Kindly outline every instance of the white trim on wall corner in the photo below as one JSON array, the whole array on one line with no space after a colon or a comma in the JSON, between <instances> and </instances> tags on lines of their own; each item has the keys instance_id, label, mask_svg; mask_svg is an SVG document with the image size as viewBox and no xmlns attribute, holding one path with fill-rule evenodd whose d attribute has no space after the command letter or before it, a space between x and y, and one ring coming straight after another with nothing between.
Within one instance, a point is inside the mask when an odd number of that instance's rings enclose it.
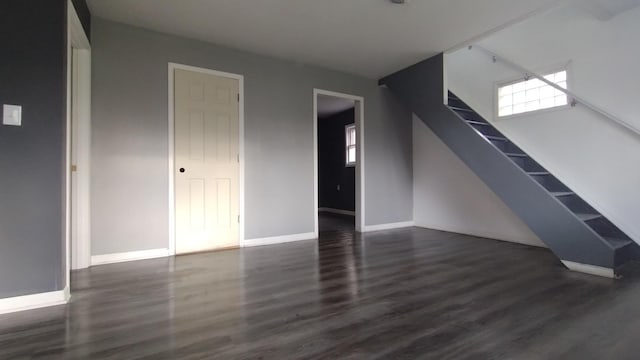
<instances>
[{"instance_id":1,"label":"white trim on wall corner","mask_svg":"<svg viewBox=\"0 0 640 360\"><path fill-rule=\"evenodd\" d=\"M69 289L68 287L63 290L21 296L2 299L0 299L0 314L4 314L52 306L63 305L67 303L69 299Z\"/></svg>"},{"instance_id":2,"label":"white trim on wall corner","mask_svg":"<svg viewBox=\"0 0 640 360\"><path fill-rule=\"evenodd\" d=\"M170 253L169 249L152 249L150 250L146 250L129 252L108 254L100 255L95 255L91 257L91 266L124 262L151 259L164 257L168 257Z\"/></svg>"},{"instance_id":3,"label":"white trim on wall corner","mask_svg":"<svg viewBox=\"0 0 640 360\"><path fill-rule=\"evenodd\" d=\"M337 214L342 215L353 216L357 215L355 211L344 210L340 209L328 208L323 207L318 209L318 212L323 212Z\"/></svg>"},{"instance_id":4,"label":"white trim on wall corner","mask_svg":"<svg viewBox=\"0 0 640 360\"><path fill-rule=\"evenodd\" d=\"M415 225L414 221L407 221L405 222L401 222L384 224L374 225L369 225L365 227L365 232L370 232L388 230L404 228L414 227Z\"/></svg>"},{"instance_id":5,"label":"white trim on wall corner","mask_svg":"<svg viewBox=\"0 0 640 360\"><path fill-rule=\"evenodd\" d=\"M309 233L305 233L288 235L262 238L249 239L244 241L243 247L248 247L270 245L286 243L299 241L312 240L318 238L314 232Z\"/></svg>"}]
</instances>

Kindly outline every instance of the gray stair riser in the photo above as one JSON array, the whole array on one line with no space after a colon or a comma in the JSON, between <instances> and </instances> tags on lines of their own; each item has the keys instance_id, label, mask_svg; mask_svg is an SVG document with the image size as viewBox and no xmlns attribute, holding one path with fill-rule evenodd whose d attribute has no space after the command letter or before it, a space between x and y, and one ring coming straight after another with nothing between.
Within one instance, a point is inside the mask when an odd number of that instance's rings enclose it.
<instances>
[{"instance_id":1,"label":"gray stair riser","mask_svg":"<svg viewBox=\"0 0 640 360\"><path fill-rule=\"evenodd\" d=\"M477 114L472 112L467 112L460 111L456 112L464 119L467 120L481 122L485 122L485 121L482 117Z\"/></svg>"},{"instance_id":2,"label":"gray stair riser","mask_svg":"<svg viewBox=\"0 0 640 360\"><path fill-rule=\"evenodd\" d=\"M484 135L494 136L498 136L503 137L503 135L496 129L491 126L475 124L471 124L471 126L475 128L478 132Z\"/></svg>"},{"instance_id":3,"label":"gray stair riser","mask_svg":"<svg viewBox=\"0 0 640 360\"><path fill-rule=\"evenodd\" d=\"M632 243L622 248L615 252L615 256L614 260L616 264L624 264L628 262L640 259L640 247L636 243Z\"/></svg>"},{"instance_id":4,"label":"gray stair riser","mask_svg":"<svg viewBox=\"0 0 640 360\"><path fill-rule=\"evenodd\" d=\"M631 240L625 233L620 230L606 218L603 217L587 223L593 229L599 234L604 237L607 237Z\"/></svg>"},{"instance_id":5,"label":"gray stair riser","mask_svg":"<svg viewBox=\"0 0 640 360\"><path fill-rule=\"evenodd\" d=\"M547 190L551 192L566 192L571 190L552 175L532 175L531 177L540 184Z\"/></svg>"},{"instance_id":6,"label":"gray stair riser","mask_svg":"<svg viewBox=\"0 0 640 360\"><path fill-rule=\"evenodd\" d=\"M522 158L524 157L510 157L517 165L525 171L528 172L539 172L544 171L546 170L531 158L529 157Z\"/></svg>"},{"instance_id":7,"label":"gray stair riser","mask_svg":"<svg viewBox=\"0 0 640 360\"><path fill-rule=\"evenodd\" d=\"M589 205L577 195L570 196L562 196L557 198L572 211L576 213L597 214L598 213L594 208Z\"/></svg>"},{"instance_id":8,"label":"gray stair riser","mask_svg":"<svg viewBox=\"0 0 640 360\"><path fill-rule=\"evenodd\" d=\"M461 100L452 98L449 98L448 103L448 105L454 107L458 107L463 108L461 107L466 107L466 103L465 105Z\"/></svg>"},{"instance_id":9,"label":"gray stair riser","mask_svg":"<svg viewBox=\"0 0 640 360\"><path fill-rule=\"evenodd\" d=\"M504 153L522 153L523 151L518 147L516 145L509 141L505 142L501 141L492 141L490 142Z\"/></svg>"}]
</instances>

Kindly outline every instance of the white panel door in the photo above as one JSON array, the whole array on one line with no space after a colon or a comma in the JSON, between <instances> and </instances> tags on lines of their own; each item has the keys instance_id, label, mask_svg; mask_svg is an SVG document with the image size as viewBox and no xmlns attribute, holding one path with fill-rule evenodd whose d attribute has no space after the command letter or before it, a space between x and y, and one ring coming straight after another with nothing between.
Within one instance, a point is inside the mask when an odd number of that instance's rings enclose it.
<instances>
[{"instance_id":1,"label":"white panel door","mask_svg":"<svg viewBox=\"0 0 640 360\"><path fill-rule=\"evenodd\" d=\"M239 81L235 79L184 70L176 69L174 74L175 164L175 210L176 232L176 253L181 254L239 246L239 104L238 99Z\"/></svg>"}]
</instances>

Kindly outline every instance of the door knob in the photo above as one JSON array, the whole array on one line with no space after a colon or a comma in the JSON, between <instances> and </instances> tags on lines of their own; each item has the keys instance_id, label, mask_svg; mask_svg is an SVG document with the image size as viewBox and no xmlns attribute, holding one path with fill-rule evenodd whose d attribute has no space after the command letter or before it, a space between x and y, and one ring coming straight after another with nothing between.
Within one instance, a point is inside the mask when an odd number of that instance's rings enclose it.
<instances>
[{"instance_id":1,"label":"door knob","mask_svg":"<svg viewBox=\"0 0 640 360\"><path fill-rule=\"evenodd\" d=\"M184 168L180 168L179 171L180 173L184 173L185 171L185 169Z\"/></svg>"}]
</instances>

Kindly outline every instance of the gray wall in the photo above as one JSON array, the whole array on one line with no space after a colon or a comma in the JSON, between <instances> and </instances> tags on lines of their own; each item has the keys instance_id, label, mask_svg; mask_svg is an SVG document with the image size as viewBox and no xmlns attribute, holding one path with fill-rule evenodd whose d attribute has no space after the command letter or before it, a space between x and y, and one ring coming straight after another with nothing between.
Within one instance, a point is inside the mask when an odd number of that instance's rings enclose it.
<instances>
[{"instance_id":1,"label":"gray wall","mask_svg":"<svg viewBox=\"0 0 640 360\"><path fill-rule=\"evenodd\" d=\"M317 88L359 95L365 97L366 224L371 225L412 220L412 174L411 115L373 80L310 66L251 54L115 23L93 17L92 25L93 86L92 189L92 251L93 255L161 248L166 248L168 241L168 201L167 62L174 62L245 75L246 239L314 232L312 123L312 89Z\"/></svg>"},{"instance_id":2,"label":"gray wall","mask_svg":"<svg viewBox=\"0 0 640 360\"><path fill-rule=\"evenodd\" d=\"M63 263L63 172L66 105L66 0L2 0L0 4L0 37L2 45L0 60L0 104L22 105L22 127L0 126L0 298L60 290L64 288Z\"/></svg>"}]
</instances>

